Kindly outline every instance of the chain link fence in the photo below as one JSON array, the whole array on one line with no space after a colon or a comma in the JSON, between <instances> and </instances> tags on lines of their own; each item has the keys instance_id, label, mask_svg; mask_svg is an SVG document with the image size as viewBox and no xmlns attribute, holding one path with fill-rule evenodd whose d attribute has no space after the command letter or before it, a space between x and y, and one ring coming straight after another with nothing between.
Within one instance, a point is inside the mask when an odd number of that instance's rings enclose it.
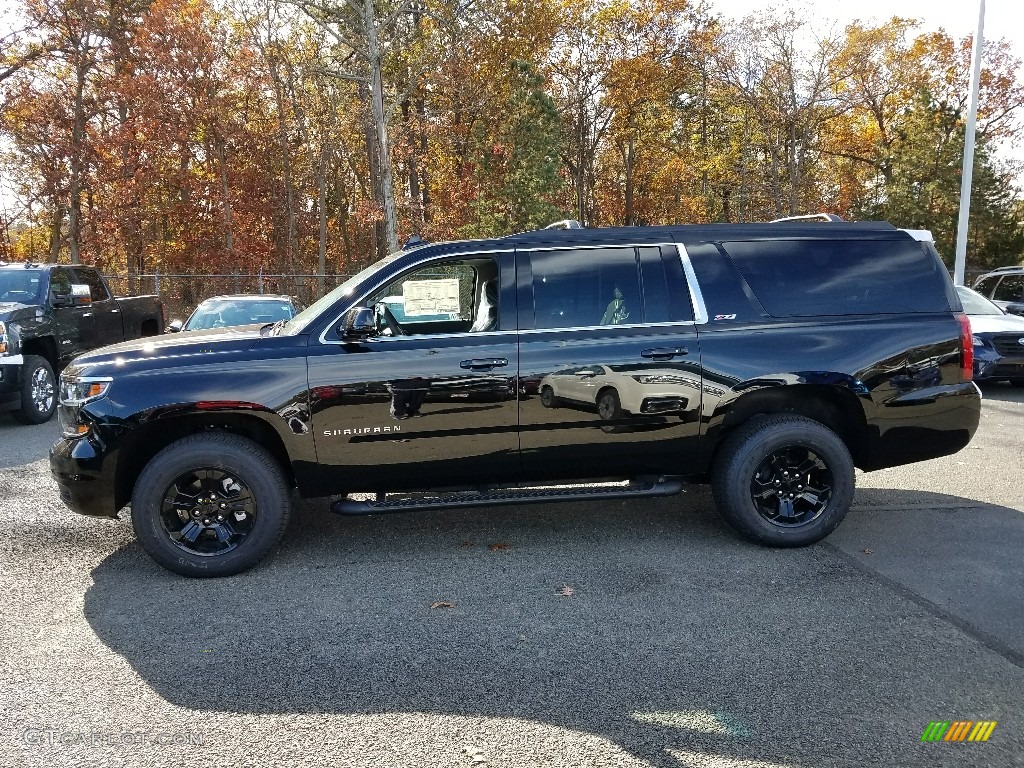
<instances>
[{"instance_id":1,"label":"chain link fence","mask_svg":"<svg viewBox=\"0 0 1024 768\"><path fill-rule=\"evenodd\" d=\"M111 289L117 296L158 294L165 305L166 320L185 319L200 302L214 296L232 294L275 294L293 296L306 306L317 300L324 293L329 292L349 278L350 274L218 274L155 274L131 275L104 275Z\"/></svg>"}]
</instances>

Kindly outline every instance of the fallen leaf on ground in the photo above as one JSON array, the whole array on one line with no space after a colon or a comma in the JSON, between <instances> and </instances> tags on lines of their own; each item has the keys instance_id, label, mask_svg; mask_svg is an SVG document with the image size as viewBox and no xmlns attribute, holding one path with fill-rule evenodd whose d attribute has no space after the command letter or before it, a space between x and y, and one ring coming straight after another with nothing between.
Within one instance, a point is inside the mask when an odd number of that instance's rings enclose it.
<instances>
[{"instance_id":1,"label":"fallen leaf on ground","mask_svg":"<svg viewBox=\"0 0 1024 768\"><path fill-rule=\"evenodd\" d=\"M438 601L433 603L430 607L431 609L444 608L454 608L455 606L453 603L445 601Z\"/></svg>"},{"instance_id":2,"label":"fallen leaf on ground","mask_svg":"<svg viewBox=\"0 0 1024 768\"><path fill-rule=\"evenodd\" d=\"M463 541L460 546L465 547L471 547L475 546L475 542L466 540L468 541Z\"/></svg>"},{"instance_id":3,"label":"fallen leaf on ground","mask_svg":"<svg viewBox=\"0 0 1024 768\"><path fill-rule=\"evenodd\" d=\"M501 542L491 544L487 546L490 551L497 551L511 548L509 544Z\"/></svg>"},{"instance_id":4,"label":"fallen leaf on ground","mask_svg":"<svg viewBox=\"0 0 1024 768\"><path fill-rule=\"evenodd\" d=\"M868 555L873 554L873 550L866 548L863 551L863 553Z\"/></svg>"},{"instance_id":5,"label":"fallen leaf on ground","mask_svg":"<svg viewBox=\"0 0 1024 768\"><path fill-rule=\"evenodd\" d=\"M572 596L574 593L574 588L570 586L566 585L559 589L556 594L563 596Z\"/></svg>"}]
</instances>

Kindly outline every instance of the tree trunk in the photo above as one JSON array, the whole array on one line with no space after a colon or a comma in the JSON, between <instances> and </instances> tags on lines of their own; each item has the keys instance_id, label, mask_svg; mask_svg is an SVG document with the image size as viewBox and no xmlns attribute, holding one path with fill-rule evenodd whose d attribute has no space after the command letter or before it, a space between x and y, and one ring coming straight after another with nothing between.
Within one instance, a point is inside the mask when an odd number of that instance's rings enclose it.
<instances>
[{"instance_id":1,"label":"tree trunk","mask_svg":"<svg viewBox=\"0 0 1024 768\"><path fill-rule=\"evenodd\" d=\"M76 66L76 80L74 106L74 119L70 163L70 196L69 245L72 264L80 264L81 198L81 187L83 163L85 119L84 110L84 98L85 82L88 65L84 58L86 53L82 50L86 45L85 41L80 39L78 53L81 57Z\"/></svg>"},{"instance_id":2,"label":"tree trunk","mask_svg":"<svg viewBox=\"0 0 1024 768\"><path fill-rule=\"evenodd\" d=\"M368 60L371 78L371 102L374 125L376 133L384 213L385 234L388 252L398 251L397 232L397 221L393 188L393 177L383 100L382 65L374 9L372 0L364 0L364 21L367 43Z\"/></svg>"}]
</instances>

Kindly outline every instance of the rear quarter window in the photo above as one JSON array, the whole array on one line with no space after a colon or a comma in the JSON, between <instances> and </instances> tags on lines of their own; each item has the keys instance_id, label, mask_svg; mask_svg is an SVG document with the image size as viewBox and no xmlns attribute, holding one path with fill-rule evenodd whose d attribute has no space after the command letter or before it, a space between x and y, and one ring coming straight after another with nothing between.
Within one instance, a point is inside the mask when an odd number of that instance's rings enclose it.
<instances>
[{"instance_id":1,"label":"rear quarter window","mask_svg":"<svg viewBox=\"0 0 1024 768\"><path fill-rule=\"evenodd\" d=\"M941 261L931 250L912 240L773 240L723 243L724 248L766 311L773 317L951 312L949 277Z\"/></svg>"}]
</instances>

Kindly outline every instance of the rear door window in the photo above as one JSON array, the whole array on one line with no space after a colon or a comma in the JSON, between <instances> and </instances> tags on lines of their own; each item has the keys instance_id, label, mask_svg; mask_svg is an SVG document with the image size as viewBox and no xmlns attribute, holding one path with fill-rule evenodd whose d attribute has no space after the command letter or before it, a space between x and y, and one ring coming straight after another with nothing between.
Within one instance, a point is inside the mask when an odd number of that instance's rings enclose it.
<instances>
[{"instance_id":1,"label":"rear door window","mask_svg":"<svg viewBox=\"0 0 1024 768\"><path fill-rule=\"evenodd\" d=\"M572 250L536 251L531 254L533 278L535 320L537 329L581 328L643 324L638 264L635 248L624 248L588 248Z\"/></svg>"},{"instance_id":2,"label":"rear door window","mask_svg":"<svg viewBox=\"0 0 1024 768\"><path fill-rule=\"evenodd\" d=\"M947 285L949 278L940 260L913 240L784 240L728 242L723 246L766 311L773 317L794 317L919 312L947 312L951 309Z\"/></svg>"}]
</instances>

